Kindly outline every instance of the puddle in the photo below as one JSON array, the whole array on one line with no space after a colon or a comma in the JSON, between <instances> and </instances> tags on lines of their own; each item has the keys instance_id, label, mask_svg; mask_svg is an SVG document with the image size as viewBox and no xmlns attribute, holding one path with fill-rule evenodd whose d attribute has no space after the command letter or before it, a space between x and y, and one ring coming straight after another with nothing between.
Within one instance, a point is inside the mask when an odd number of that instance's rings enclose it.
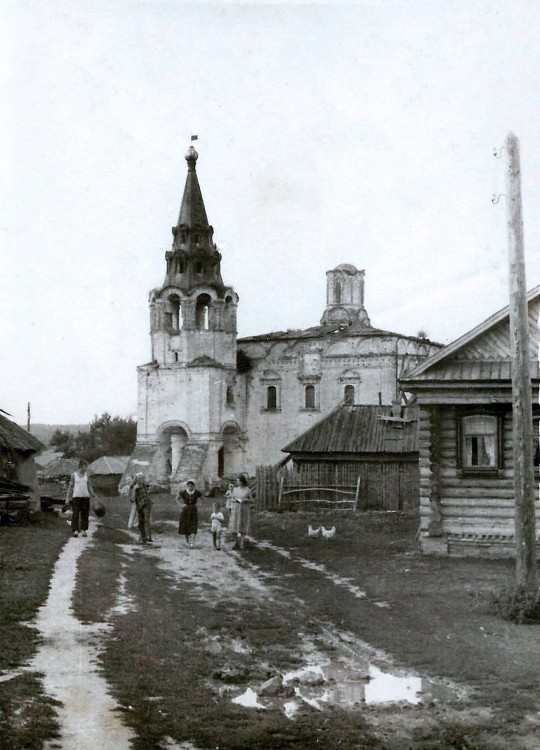
<instances>
[{"instance_id":1,"label":"puddle","mask_svg":"<svg viewBox=\"0 0 540 750\"><path fill-rule=\"evenodd\" d=\"M328 640L337 652L336 659L328 659L310 643L306 643L306 665L283 675L283 685L294 685L297 696L310 705L322 709L322 703L350 707L360 704L382 705L390 703L403 702L415 705L432 701L458 699L457 688L410 673L382 669L371 663L374 658L381 659L382 654L370 653L369 647L356 642L354 651L348 642L350 638L343 639L333 633ZM366 654L359 653L357 649L366 649Z\"/></svg>"},{"instance_id":2,"label":"puddle","mask_svg":"<svg viewBox=\"0 0 540 750\"><path fill-rule=\"evenodd\" d=\"M241 705L245 707L252 708L265 709L266 707L258 701L257 693L250 688L247 688L245 692L238 697L231 699L233 703Z\"/></svg>"},{"instance_id":3,"label":"puddle","mask_svg":"<svg viewBox=\"0 0 540 750\"><path fill-rule=\"evenodd\" d=\"M71 604L75 583L77 561L81 553L91 542L93 526L90 527L88 539L70 539L63 548L55 566L46 603L40 608L32 625L37 628L43 640L35 656L28 666L28 670L43 673L42 682L45 693L62 704L55 709L60 726L60 737L44 744L45 750L58 746L80 750L93 750L98 747L114 750L129 750L134 736L131 730L122 723L117 709L118 705L110 695L106 681L99 672L97 666L102 647L102 639L110 627L105 623L88 625L82 624L74 615Z\"/></svg>"}]
</instances>

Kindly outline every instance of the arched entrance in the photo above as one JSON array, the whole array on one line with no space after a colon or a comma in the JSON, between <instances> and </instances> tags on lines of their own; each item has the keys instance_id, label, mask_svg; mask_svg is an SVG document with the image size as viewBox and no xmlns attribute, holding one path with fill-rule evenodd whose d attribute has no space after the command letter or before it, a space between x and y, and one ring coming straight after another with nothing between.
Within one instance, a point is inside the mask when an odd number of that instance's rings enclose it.
<instances>
[{"instance_id":1,"label":"arched entrance","mask_svg":"<svg viewBox=\"0 0 540 750\"><path fill-rule=\"evenodd\" d=\"M159 480L166 481L173 477L178 467L182 453L183 448L188 439L188 433L181 425L170 425L162 429L160 433L159 469Z\"/></svg>"},{"instance_id":2,"label":"arched entrance","mask_svg":"<svg viewBox=\"0 0 540 750\"><path fill-rule=\"evenodd\" d=\"M223 443L218 453L218 475L221 477L234 475L240 473L243 468L243 451L241 443L239 426L235 424L228 424L222 430L221 434Z\"/></svg>"}]
</instances>

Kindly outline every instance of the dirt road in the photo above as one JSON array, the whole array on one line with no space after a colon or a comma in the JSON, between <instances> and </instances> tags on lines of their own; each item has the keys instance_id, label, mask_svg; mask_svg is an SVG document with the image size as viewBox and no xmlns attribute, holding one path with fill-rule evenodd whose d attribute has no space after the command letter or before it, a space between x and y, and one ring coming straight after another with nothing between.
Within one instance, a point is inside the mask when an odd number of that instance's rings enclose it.
<instances>
[{"instance_id":1,"label":"dirt road","mask_svg":"<svg viewBox=\"0 0 540 750\"><path fill-rule=\"evenodd\" d=\"M392 617L392 603L367 591L359 577L338 574L313 555L259 536L244 553L234 552L226 542L222 551L215 551L204 522L193 550L176 533L175 511L166 498L156 507L153 546L138 545L136 532L125 529L126 509L119 503L110 507L105 523L93 525L88 539L69 539L58 561L48 598L36 621L44 641L29 669L41 672L46 695L58 701L59 737L46 746L78 750L100 746L108 750L131 748L369 748L470 748L537 747L537 727L529 714L528 730L506 737L499 731L493 710L475 699L473 686L402 667L389 654L362 642L353 613L377 612L381 620Z\"/></svg>"}]
</instances>

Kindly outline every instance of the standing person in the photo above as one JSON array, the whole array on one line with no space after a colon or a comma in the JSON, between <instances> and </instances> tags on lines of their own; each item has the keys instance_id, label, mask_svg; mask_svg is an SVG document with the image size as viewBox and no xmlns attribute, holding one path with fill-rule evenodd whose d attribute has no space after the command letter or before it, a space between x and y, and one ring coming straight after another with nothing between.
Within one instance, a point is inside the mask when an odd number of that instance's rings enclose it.
<instances>
[{"instance_id":1,"label":"standing person","mask_svg":"<svg viewBox=\"0 0 540 750\"><path fill-rule=\"evenodd\" d=\"M245 537L251 530L251 506L253 502L252 494L248 484L248 480L244 475L240 475L237 481L237 485L234 489L232 510L229 525L229 529L236 534L236 541L231 549L244 549Z\"/></svg>"},{"instance_id":2,"label":"standing person","mask_svg":"<svg viewBox=\"0 0 540 750\"><path fill-rule=\"evenodd\" d=\"M152 502L148 490L148 485L145 480L144 474L140 472L136 474L134 482L131 489L131 500L134 504L137 510L140 536L140 543L145 544L152 541L151 516Z\"/></svg>"},{"instance_id":3,"label":"standing person","mask_svg":"<svg viewBox=\"0 0 540 750\"><path fill-rule=\"evenodd\" d=\"M186 483L186 489L178 493L177 501L182 500L184 504L181 511L179 525L179 529L178 533L185 536L187 544L192 548L194 547L194 541L191 540L191 537L196 537L198 525L198 516L197 501L203 495L200 491L196 489L195 484L191 479Z\"/></svg>"},{"instance_id":4,"label":"standing person","mask_svg":"<svg viewBox=\"0 0 540 750\"><path fill-rule=\"evenodd\" d=\"M83 537L87 536L89 520L90 498L97 500L97 496L92 487L89 475L87 473L87 463L83 458L79 462L77 471L72 474L68 488L66 503L72 507L72 513L71 528L73 537L78 537L80 531Z\"/></svg>"},{"instance_id":5,"label":"standing person","mask_svg":"<svg viewBox=\"0 0 540 750\"><path fill-rule=\"evenodd\" d=\"M226 500L225 504L227 517L227 523L228 525L234 501L234 484L228 483L228 488L225 494Z\"/></svg>"},{"instance_id":6,"label":"standing person","mask_svg":"<svg viewBox=\"0 0 540 750\"><path fill-rule=\"evenodd\" d=\"M211 523L211 529L213 540L213 545L216 550L220 550L220 545L222 529L225 520L221 508L219 501L214 502L214 510L210 517Z\"/></svg>"}]
</instances>

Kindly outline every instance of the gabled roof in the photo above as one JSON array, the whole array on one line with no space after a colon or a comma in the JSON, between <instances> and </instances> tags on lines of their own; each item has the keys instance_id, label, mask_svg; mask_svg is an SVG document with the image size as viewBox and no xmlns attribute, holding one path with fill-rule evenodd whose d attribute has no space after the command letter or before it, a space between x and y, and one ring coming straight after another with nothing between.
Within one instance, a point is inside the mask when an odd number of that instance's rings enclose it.
<instances>
[{"instance_id":1,"label":"gabled roof","mask_svg":"<svg viewBox=\"0 0 540 750\"><path fill-rule=\"evenodd\" d=\"M79 461L75 458L60 458L48 466L40 473L40 477L46 479L68 477L77 470Z\"/></svg>"},{"instance_id":2,"label":"gabled roof","mask_svg":"<svg viewBox=\"0 0 540 750\"><path fill-rule=\"evenodd\" d=\"M418 451L416 411L408 408L409 418L403 420L392 418L392 407L373 405L341 405L320 421L282 449L283 452L294 453L327 454L362 453L409 453Z\"/></svg>"},{"instance_id":3,"label":"gabled roof","mask_svg":"<svg viewBox=\"0 0 540 750\"><path fill-rule=\"evenodd\" d=\"M0 449L15 450L26 452L36 452L42 450L45 446L36 438L28 432L10 420L2 414L0 414Z\"/></svg>"},{"instance_id":4,"label":"gabled roof","mask_svg":"<svg viewBox=\"0 0 540 750\"><path fill-rule=\"evenodd\" d=\"M35 456L35 463L40 467L44 468L51 464L63 455L62 452L53 450L54 449L48 449Z\"/></svg>"},{"instance_id":5,"label":"gabled roof","mask_svg":"<svg viewBox=\"0 0 540 750\"><path fill-rule=\"evenodd\" d=\"M97 459L88 466L88 473L95 475L122 475L126 468L130 458L130 456L104 456Z\"/></svg>"},{"instance_id":6,"label":"gabled roof","mask_svg":"<svg viewBox=\"0 0 540 750\"><path fill-rule=\"evenodd\" d=\"M510 351L505 351L507 326L509 322L509 306L506 306L468 332L428 358L399 380L405 384L411 381L424 380L488 380L493 381L510 380ZM493 342L493 353L487 356L473 352L473 345L479 342L482 337ZM527 299L530 310L531 304L540 302L540 285L528 292ZM531 331L531 338L538 353L538 326L536 322L535 329ZM538 377L538 361L531 363L531 377Z\"/></svg>"}]
</instances>

